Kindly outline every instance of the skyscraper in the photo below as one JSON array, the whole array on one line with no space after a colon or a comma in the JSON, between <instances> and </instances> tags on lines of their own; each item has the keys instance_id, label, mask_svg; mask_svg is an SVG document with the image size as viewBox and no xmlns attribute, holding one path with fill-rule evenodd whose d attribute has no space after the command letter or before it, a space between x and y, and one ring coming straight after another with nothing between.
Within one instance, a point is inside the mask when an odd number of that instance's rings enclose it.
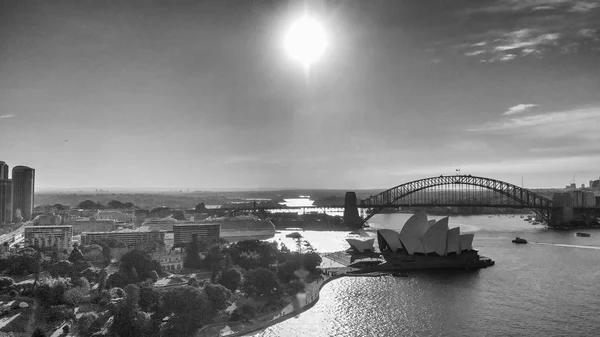
<instances>
[{"instance_id":1,"label":"skyscraper","mask_svg":"<svg viewBox=\"0 0 600 337\"><path fill-rule=\"evenodd\" d=\"M22 221L26 221L30 220L33 212L34 198L34 192L35 170L25 166L17 166L12 169L12 218L14 223L20 215Z\"/></svg>"},{"instance_id":2,"label":"skyscraper","mask_svg":"<svg viewBox=\"0 0 600 337\"><path fill-rule=\"evenodd\" d=\"M0 161L0 180L5 179L3 180L7 180L8 178L8 173L9 167L4 161Z\"/></svg>"},{"instance_id":3,"label":"skyscraper","mask_svg":"<svg viewBox=\"0 0 600 337\"><path fill-rule=\"evenodd\" d=\"M9 166L4 162L0 160L0 224L10 223L12 219L11 204L11 182L8 178L8 174Z\"/></svg>"}]
</instances>

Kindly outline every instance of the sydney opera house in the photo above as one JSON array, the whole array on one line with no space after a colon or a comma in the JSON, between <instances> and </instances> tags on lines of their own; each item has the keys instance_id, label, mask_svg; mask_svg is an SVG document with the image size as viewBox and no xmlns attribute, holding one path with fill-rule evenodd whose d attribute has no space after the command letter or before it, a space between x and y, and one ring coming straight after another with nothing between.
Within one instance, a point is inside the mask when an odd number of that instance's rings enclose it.
<instances>
[{"instance_id":1,"label":"sydney opera house","mask_svg":"<svg viewBox=\"0 0 600 337\"><path fill-rule=\"evenodd\" d=\"M379 252L386 261L386 265L401 269L449 268L462 267L484 267L494 264L490 259L479 256L472 246L474 234L460 234L460 227L449 228L448 217L438 220L428 220L425 213L420 212L413 215L405 224L400 232L388 229L377 230L377 239ZM356 253L375 252L374 245L375 238L363 241L355 239L346 239Z\"/></svg>"}]
</instances>

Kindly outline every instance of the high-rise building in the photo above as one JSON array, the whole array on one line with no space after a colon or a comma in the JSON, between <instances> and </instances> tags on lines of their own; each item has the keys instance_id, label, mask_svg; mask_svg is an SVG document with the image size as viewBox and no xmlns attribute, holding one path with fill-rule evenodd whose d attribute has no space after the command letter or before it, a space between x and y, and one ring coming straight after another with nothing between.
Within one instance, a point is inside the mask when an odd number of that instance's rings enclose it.
<instances>
[{"instance_id":1,"label":"high-rise building","mask_svg":"<svg viewBox=\"0 0 600 337\"><path fill-rule=\"evenodd\" d=\"M4 161L0 161L0 224L10 223L12 219L11 204L11 193L12 195L11 186L11 182L8 178L9 167Z\"/></svg>"},{"instance_id":2,"label":"high-rise building","mask_svg":"<svg viewBox=\"0 0 600 337\"><path fill-rule=\"evenodd\" d=\"M9 167L4 161L0 161L0 180L5 179L3 180L7 180L8 179L8 175Z\"/></svg>"},{"instance_id":3,"label":"high-rise building","mask_svg":"<svg viewBox=\"0 0 600 337\"><path fill-rule=\"evenodd\" d=\"M23 221L30 221L33 212L34 200L34 192L35 170L29 167L23 166L17 166L12 169L12 218L14 223L20 215Z\"/></svg>"},{"instance_id":4,"label":"high-rise building","mask_svg":"<svg viewBox=\"0 0 600 337\"><path fill-rule=\"evenodd\" d=\"M11 223L12 219L11 197L12 193L12 181L8 179L0 179L0 224L6 224Z\"/></svg>"}]
</instances>

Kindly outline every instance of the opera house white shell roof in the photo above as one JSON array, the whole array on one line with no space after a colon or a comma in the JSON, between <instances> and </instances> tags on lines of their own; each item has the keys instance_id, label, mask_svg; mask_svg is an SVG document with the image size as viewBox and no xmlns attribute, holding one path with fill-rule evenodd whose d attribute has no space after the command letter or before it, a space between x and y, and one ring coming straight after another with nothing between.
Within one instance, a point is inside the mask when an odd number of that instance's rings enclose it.
<instances>
[{"instance_id":1,"label":"opera house white shell roof","mask_svg":"<svg viewBox=\"0 0 600 337\"><path fill-rule=\"evenodd\" d=\"M370 251L374 251L374 239L363 240L351 239L346 239L346 240L351 246L351 247L360 252Z\"/></svg>"},{"instance_id":2,"label":"opera house white shell roof","mask_svg":"<svg viewBox=\"0 0 600 337\"><path fill-rule=\"evenodd\" d=\"M437 222L429 228L423 237L423 241L425 249L425 253L431 253L435 252L439 255L446 255L447 238L448 226L448 222L449 218L445 217Z\"/></svg>"},{"instance_id":3,"label":"opera house white shell roof","mask_svg":"<svg viewBox=\"0 0 600 337\"><path fill-rule=\"evenodd\" d=\"M380 251L389 251L396 252L404 249L410 255L417 253L427 254L432 253L442 256L452 253L459 254L463 251L472 249L472 245L474 234L465 234L461 235L459 227L449 229L449 217L442 218L438 221L432 220L428 220L426 214L422 212L418 212L409 218L402 229L399 234L395 231L388 229L384 229L377 231L378 243Z\"/></svg>"}]
</instances>

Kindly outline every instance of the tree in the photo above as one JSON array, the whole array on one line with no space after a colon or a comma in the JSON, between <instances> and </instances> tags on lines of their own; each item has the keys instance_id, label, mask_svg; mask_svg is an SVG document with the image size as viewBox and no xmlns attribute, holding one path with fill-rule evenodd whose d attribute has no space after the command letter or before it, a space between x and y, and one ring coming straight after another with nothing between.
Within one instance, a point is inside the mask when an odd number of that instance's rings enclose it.
<instances>
[{"instance_id":1,"label":"tree","mask_svg":"<svg viewBox=\"0 0 600 337\"><path fill-rule=\"evenodd\" d=\"M195 212L200 213L206 213L208 211L205 205L205 203L200 203L195 206Z\"/></svg>"},{"instance_id":2,"label":"tree","mask_svg":"<svg viewBox=\"0 0 600 337\"><path fill-rule=\"evenodd\" d=\"M160 299L160 293L154 289L151 284L144 284L140 287L139 304L142 311L149 312L153 312L158 310Z\"/></svg>"},{"instance_id":3,"label":"tree","mask_svg":"<svg viewBox=\"0 0 600 337\"><path fill-rule=\"evenodd\" d=\"M91 200L87 200L80 202L77 206L77 208L84 209L102 209L106 207L100 203L98 203Z\"/></svg>"},{"instance_id":4,"label":"tree","mask_svg":"<svg viewBox=\"0 0 600 337\"><path fill-rule=\"evenodd\" d=\"M83 255L81 251L79 250L78 245L76 242L74 245L73 243L73 249L68 259L71 263L75 263L80 261L84 261L85 260Z\"/></svg>"},{"instance_id":5,"label":"tree","mask_svg":"<svg viewBox=\"0 0 600 337\"><path fill-rule=\"evenodd\" d=\"M8 289L14 284L14 280L12 278L8 277L0 277L0 291L3 291Z\"/></svg>"},{"instance_id":6,"label":"tree","mask_svg":"<svg viewBox=\"0 0 600 337\"><path fill-rule=\"evenodd\" d=\"M239 252L239 258L240 259L236 260L236 254L232 254L232 259L233 257L235 263L241 265L245 262L239 260L247 257L247 254L252 254L256 253L258 256L258 265L264 268L267 268L276 263L278 256L279 252L276 243L270 243L257 240L244 240L236 243L231 246Z\"/></svg>"},{"instance_id":7,"label":"tree","mask_svg":"<svg viewBox=\"0 0 600 337\"><path fill-rule=\"evenodd\" d=\"M192 241L188 245L187 249L185 251L184 268L199 269L202 265L202 261L199 255L199 244L198 239L196 234L192 234Z\"/></svg>"},{"instance_id":8,"label":"tree","mask_svg":"<svg viewBox=\"0 0 600 337\"><path fill-rule=\"evenodd\" d=\"M107 203L108 208L114 209L118 209L125 208L123 203L120 201L116 200L112 200Z\"/></svg>"},{"instance_id":9,"label":"tree","mask_svg":"<svg viewBox=\"0 0 600 337\"><path fill-rule=\"evenodd\" d=\"M277 274L279 278L282 282L287 283L297 278L295 274L297 270L301 269L302 266L300 261L296 259L286 261L280 265L279 265Z\"/></svg>"},{"instance_id":10,"label":"tree","mask_svg":"<svg viewBox=\"0 0 600 337\"><path fill-rule=\"evenodd\" d=\"M302 255L303 259L303 264L305 269L310 272L314 272L318 266L320 266L322 259L320 255L318 253L314 252L310 252Z\"/></svg>"},{"instance_id":11,"label":"tree","mask_svg":"<svg viewBox=\"0 0 600 337\"><path fill-rule=\"evenodd\" d=\"M36 328L32 334L31 337L44 337L46 336L44 332L41 328Z\"/></svg>"},{"instance_id":12,"label":"tree","mask_svg":"<svg viewBox=\"0 0 600 337\"><path fill-rule=\"evenodd\" d=\"M65 300L64 296L66 291L67 291L71 288L71 284L68 279L64 278L47 278L41 280L39 285L34 291L34 295L39 299L41 304L47 307L57 305L64 304Z\"/></svg>"},{"instance_id":13,"label":"tree","mask_svg":"<svg viewBox=\"0 0 600 337\"><path fill-rule=\"evenodd\" d=\"M213 310L222 310L227 308L227 302L231 297L232 294L230 290L223 286L219 284L214 284L208 283L204 288L205 293L206 293L211 304Z\"/></svg>"},{"instance_id":14,"label":"tree","mask_svg":"<svg viewBox=\"0 0 600 337\"><path fill-rule=\"evenodd\" d=\"M223 246L218 243L213 243L209 248L203 261L203 266L209 268L212 272L211 278L211 282L215 283L217 279L217 276L221 268L224 261Z\"/></svg>"},{"instance_id":15,"label":"tree","mask_svg":"<svg viewBox=\"0 0 600 337\"><path fill-rule=\"evenodd\" d=\"M72 263L68 261L64 260L56 263L52 265L51 266L49 270L50 274L54 277L69 277L73 275L74 274L74 270L73 263Z\"/></svg>"},{"instance_id":16,"label":"tree","mask_svg":"<svg viewBox=\"0 0 600 337\"><path fill-rule=\"evenodd\" d=\"M231 291L234 292L237 290L242 281L242 275L240 271L238 269L234 268L230 268L225 271L221 276L220 282L219 283L221 284Z\"/></svg>"},{"instance_id":17,"label":"tree","mask_svg":"<svg viewBox=\"0 0 600 337\"><path fill-rule=\"evenodd\" d=\"M162 268L158 262L151 259L150 255L138 250L133 250L121 256L120 265L120 272L128 276L128 283L134 283L145 280L152 277L152 271L155 271L161 275L163 272Z\"/></svg>"},{"instance_id":18,"label":"tree","mask_svg":"<svg viewBox=\"0 0 600 337\"><path fill-rule=\"evenodd\" d=\"M254 270L247 271L244 275L244 282L242 285L242 289L248 296L254 296L272 298L280 294L281 289L276 276L274 272L268 269L260 267Z\"/></svg>"},{"instance_id":19,"label":"tree","mask_svg":"<svg viewBox=\"0 0 600 337\"><path fill-rule=\"evenodd\" d=\"M140 293L140 289L137 285L133 284L128 284L124 289L124 290L126 294L126 300L131 308L138 310L139 308Z\"/></svg>"},{"instance_id":20,"label":"tree","mask_svg":"<svg viewBox=\"0 0 600 337\"><path fill-rule=\"evenodd\" d=\"M110 289L116 287L122 288L126 286L129 282L127 281L129 281L126 275L120 272L116 272L107 277L106 284L107 289Z\"/></svg>"},{"instance_id":21,"label":"tree","mask_svg":"<svg viewBox=\"0 0 600 337\"><path fill-rule=\"evenodd\" d=\"M204 325L210 323L218 311L212 309L207 295L202 289L189 286L184 286L171 289L166 291L163 297L163 305L160 310L163 316L174 314L167 322L165 326L164 331L161 335L186 336L190 336L198 329Z\"/></svg>"},{"instance_id":22,"label":"tree","mask_svg":"<svg viewBox=\"0 0 600 337\"><path fill-rule=\"evenodd\" d=\"M128 285L125 290L125 300L119 303L113 310L114 319L113 323L110 327L110 335L115 336L128 336L135 337L148 335L149 322L144 314L139 309L139 288L135 285Z\"/></svg>"},{"instance_id":23,"label":"tree","mask_svg":"<svg viewBox=\"0 0 600 337\"><path fill-rule=\"evenodd\" d=\"M54 204L53 207L55 209L58 211L68 210L70 207L68 206L57 203L58 204Z\"/></svg>"}]
</instances>

